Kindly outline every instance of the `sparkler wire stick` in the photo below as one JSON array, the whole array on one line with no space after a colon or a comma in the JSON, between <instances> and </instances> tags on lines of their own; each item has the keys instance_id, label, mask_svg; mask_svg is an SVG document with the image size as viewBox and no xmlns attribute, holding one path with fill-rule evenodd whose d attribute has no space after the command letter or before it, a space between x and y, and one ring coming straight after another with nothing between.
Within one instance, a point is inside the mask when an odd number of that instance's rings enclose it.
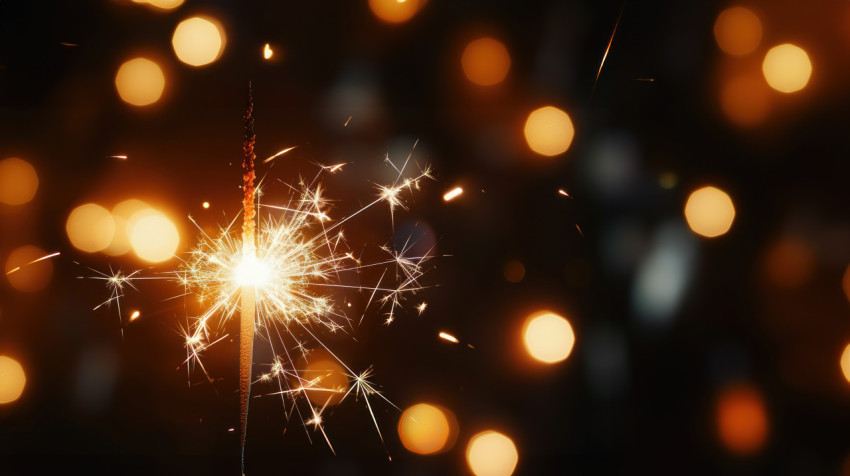
<instances>
[{"instance_id":1,"label":"sparkler wire stick","mask_svg":"<svg viewBox=\"0 0 850 476\"><path fill-rule=\"evenodd\" d=\"M240 440L242 455L242 469L244 475L244 452L246 441L248 412L251 386L251 375L253 356L253 344L255 325L256 291L253 284L243 284L241 291L240 316L240 374L239 379L240 401ZM249 82L249 92L248 103L245 115L245 134L243 142L243 205L244 209L242 234L243 242L243 260L252 261L256 259L256 213L254 204L255 194L254 146L255 140L252 90Z\"/></svg>"}]
</instances>

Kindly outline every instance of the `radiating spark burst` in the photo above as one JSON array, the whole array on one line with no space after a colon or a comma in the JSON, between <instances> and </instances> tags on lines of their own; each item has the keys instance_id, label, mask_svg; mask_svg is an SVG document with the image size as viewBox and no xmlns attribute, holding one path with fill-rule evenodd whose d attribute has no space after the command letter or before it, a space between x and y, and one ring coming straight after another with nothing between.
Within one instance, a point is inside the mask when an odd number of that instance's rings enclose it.
<instances>
[{"instance_id":1,"label":"radiating spark burst","mask_svg":"<svg viewBox=\"0 0 850 476\"><path fill-rule=\"evenodd\" d=\"M266 370L253 378L253 383L262 386L274 386L274 390L260 388L259 397L280 396L286 416L298 418L310 439L310 430L320 432L329 447L333 449L324 430L325 405L316 405L306 398L308 391L342 395L341 403L351 396L364 401L379 437L383 440L372 406L373 396L389 403L370 380L374 370L354 372L321 341L324 333L351 333L366 315L381 315L386 325L393 322L410 299L425 287L420 282L432 253L412 253L415 243L408 237L398 249L390 245L377 245L373 251L383 253L384 257L369 261L351 251L343 227L373 208L386 205L392 213L398 209L407 210L410 193L421 188L423 180L432 178L427 166L407 177L413 167L412 153L400 166L387 158L386 162L395 172L395 179L387 185L376 184L377 196L364 206L347 215L337 216L325 191L322 178L341 171L344 164L321 166L314 177L284 185L289 197L282 203L258 203L258 220L255 255L246 257L237 217L214 233L208 233L190 216L190 221L198 228L198 244L183 257L177 270L150 277L141 277L138 270L128 274L112 270L94 277L106 281L111 296L96 308L113 303L120 303L126 287L134 288L137 279L166 279L184 288L180 295L196 298L204 310L196 315L187 315L187 326L180 330L186 350L186 366L191 386L193 371L200 371L208 382L214 381L203 362L203 356L214 346L230 338L228 321L239 319L241 291L246 284L256 289L256 335L270 347L274 357ZM327 350L345 370L348 386L342 389L326 387L324 375L312 375L299 367L298 359L310 357L311 348ZM352 308L345 293L361 293L366 301L364 306ZM428 304L421 302L410 306L421 314ZM359 321L349 314L360 313Z\"/></svg>"}]
</instances>

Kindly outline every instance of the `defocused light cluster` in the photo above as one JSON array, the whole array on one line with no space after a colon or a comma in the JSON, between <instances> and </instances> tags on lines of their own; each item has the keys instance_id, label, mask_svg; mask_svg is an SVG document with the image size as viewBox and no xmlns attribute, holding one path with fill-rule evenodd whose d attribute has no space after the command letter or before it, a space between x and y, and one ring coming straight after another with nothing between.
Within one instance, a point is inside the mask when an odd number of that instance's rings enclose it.
<instances>
[{"instance_id":1,"label":"defocused light cluster","mask_svg":"<svg viewBox=\"0 0 850 476\"><path fill-rule=\"evenodd\" d=\"M127 253L132 249L141 260L155 263L165 261L173 257L179 245L180 237L176 226L165 214L149 206L141 200L131 199L120 202L114 206L111 212L97 203L88 203L75 207L68 216L65 229L70 242L75 248L88 253L102 252L112 256L119 256Z\"/></svg>"}]
</instances>

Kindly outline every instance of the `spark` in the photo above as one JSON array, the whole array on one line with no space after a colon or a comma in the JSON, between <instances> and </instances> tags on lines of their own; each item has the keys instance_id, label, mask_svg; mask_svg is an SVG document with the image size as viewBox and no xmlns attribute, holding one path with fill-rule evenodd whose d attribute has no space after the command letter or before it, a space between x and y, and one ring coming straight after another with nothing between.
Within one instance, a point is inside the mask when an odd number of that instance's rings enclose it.
<instances>
[{"instance_id":1,"label":"spark","mask_svg":"<svg viewBox=\"0 0 850 476\"><path fill-rule=\"evenodd\" d=\"M575 226L581 237L584 237L584 235L579 225L577 223Z\"/></svg>"},{"instance_id":2,"label":"spark","mask_svg":"<svg viewBox=\"0 0 850 476\"><path fill-rule=\"evenodd\" d=\"M266 60L270 59L273 55L273 51L271 48L269 42L264 45L263 51L263 55Z\"/></svg>"},{"instance_id":3,"label":"spark","mask_svg":"<svg viewBox=\"0 0 850 476\"><path fill-rule=\"evenodd\" d=\"M125 155L110 155L109 158L112 158L122 160L127 160L129 156Z\"/></svg>"},{"instance_id":4,"label":"spark","mask_svg":"<svg viewBox=\"0 0 850 476\"><path fill-rule=\"evenodd\" d=\"M653 82L656 80L653 78L636 78L637 81L649 82Z\"/></svg>"},{"instance_id":5,"label":"spark","mask_svg":"<svg viewBox=\"0 0 850 476\"><path fill-rule=\"evenodd\" d=\"M263 163L267 163L278 157L291 151L297 148L299 146L293 146L284 149L269 157L263 161Z\"/></svg>"},{"instance_id":6,"label":"spark","mask_svg":"<svg viewBox=\"0 0 850 476\"><path fill-rule=\"evenodd\" d=\"M71 47L75 47L79 46L78 44L67 42L60 42L61 45Z\"/></svg>"},{"instance_id":7,"label":"spark","mask_svg":"<svg viewBox=\"0 0 850 476\"><path fill-rule=\"evenodd\" d=\"M459 196L463 193L463 189L460 187L455 187L455 188L449 191L443 195L443 200L447 202L450 201Z\"/></svg>"},{"instance_id":8,"label":"spark","mask_svg":"<svg viewBox=\"0 0 850 476\"><path fill-rule=\"evenodd\" d=\"M353 116L349 116L345 123L344 122L344 127L347 127L351 120Z\"/></svg>"},{"instance_id":9,"label":"spark","mask_svg":"<svg viewBox=\"0 0 850 476\"><path fill-rule=\"evenodd\" d=\"M456 344L460 341L454 336L445 332L440 331L442 332L439 333L439 337L445 340Z\"/></svg>"},{"instance_id":10,"label":"spark","mask_svg":"<svg viewBox=\"0 0 850 476\"><path fill-rule=\"evenodd\" d=\"M210 203L206 201L202 203L202 207L205 209L209 209L210 207Z\"/></svg>"},{"instance_id":11,"label":"spark","mask_svg":"<svg viewBox=\"0 0 850 476\"><path fill-rule=\"evenodd\" d=\"M606 60L610 50L620 21L625 7L625 1L624 1L617 19L615 26L608 44L604 53L598 70L597 75L594 81L593 89L594 92Z\"/></svg>"},{"instance_id":12,"label":"spark","mask_svg":"<svg viewBox=\"0 0 850 476\"><path fill-rule=\"evenodd\" d=\"M326 170L330 173L334 173L341 170L343 166L348 165L347 163L341 163L330 166L322 166L322 168Z\"/></svg>"},{"instance_id":13,"label":"spark","mask_svg":"<svg viewBox=\"0 0 850 476\"><path fill-rule=\"evenodd\" d=\"M421 315L422 315L427 307L427 303L426 302L422 302L417 306L417 310L420 316Z\"/></svg>"},{"instance_id":14,"label":"spark","mask_svg":"<svg viewBox=\"0 0 850 476\"><path fill-rule=\"evenodd\" d=\"M563 189L558 189L558 194L569 198L572 198L570 194Z\"/></svg>"},{"instance_id":15,"label":"spark","mask_svg":"<svg viewBox=\"0 0 850 476\"><path fill-rule=\"evenodd\" d=\"M133 321L139 317L140 317L140 311L136 310L131 314L130 318L129 316L129 321Z\"/></svg>"},{"instance_id":16,"label":"spark","mask_svg":"<svg viewBox=\"0 0 850 476\"><path fill-rule=\"evenodd\" d=\"M33 260L29 262L19 266L17 266L6 272L7 277L8 276L18 271L24 267L34 264L38 262L52 258L60 255L60 252L54 252L56 253L49 254Z\"/></svg>"}]
</instances>

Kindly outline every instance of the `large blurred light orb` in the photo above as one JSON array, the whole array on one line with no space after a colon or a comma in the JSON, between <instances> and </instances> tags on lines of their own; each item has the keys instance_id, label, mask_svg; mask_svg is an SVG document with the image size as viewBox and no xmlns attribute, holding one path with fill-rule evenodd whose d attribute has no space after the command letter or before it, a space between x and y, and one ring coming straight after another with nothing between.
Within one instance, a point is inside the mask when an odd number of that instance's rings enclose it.
<instances>
[{"instance_id":1,"label":"large blurred light orb","mask_svg":"<svg viewBox=\"0 0 850 476\"><path fill-rule=\"evenodd\" d=\"M845 379L850 383L850 344L848 344L844 349L840 359L840 366Z\"/></svg>"},{"instance_id":2,"label":"large blurred light orb","mask_svg":"<svg viewBox=\"0 0 850 476\"><path fill-rule=\"evenodd\" d=\"M510 476L514 471L518 462L518 453L514 442L504 434L495 431L489 430L474 435L468 444L466 452L466 457L470 470L477 476Z\"/></svg>"},{"instance_id":3,"label":"large blurred light orb","mask_svg":"<svg viewBox=\"0 0 850 476\"><path fill-rule=\"evenodd\" d=\"M9 158L4 160L0 161L0 202L12 205L19 205L29 202L35 195L39 183L37 173L31 164L19 158Z\"/></svg>"},{"instance_id":4,"label":"large blurred light orb","mask_svg":"<svg viewBox=\"0 0 850 476\"><path fill-rule=\"evenodd\" d=\"M348 378L345 370L330 353L316 351L309 358L308 363L302 372L302 377L313 384L307 385L306 396L316 406L335 405L341 401L348 387Z\"/></svg>"},{"instance_id":5,"label":"large blurred light orb","mask_svg":"<svg viewBox=\"0 0 850 476\"><path fill-rule=\"evenodd\" d=\"M121 99L129 104L137 106L144 106L152 104L159 100L163 93L165 86L165 76L159 65L150 59L140 57L126 61L120 66L115 78L115 85Z\"/></svg>"},{"instance_id":6,"label":"large blurred light orb","mask_svg":"<svg viewBox=\"0 0 850 476\"><path fill-rule=\"evenodd\" d=\"M19 291L30 292L35 292L44 288L48 283L52 275L53 269L52 263L48 260L44 260L33 263L32 262L49 254L44 250L38 247L30 245L26 245L15 249L8 255L5 265L6 276L11 286Z\"/></svg>"},{"instance_id":7,"label":"large blurred light orb","mask_svg":"<svg viewBox=\"0 0 850 476\"><path fill-rule=\"evenodd\" d=\"M222 26L214 19L202 17L191 17L179 23L175 29L172 39L172 45L176 55L182 62L194 66L202 66L216 61L220 56L223 50L225 39Z\"/></svg>"},{"instance_id":8,"label":"large blurred light orb","mask_svg":"<svg viewBox=\"0 0 850 476\"><path fill-rule=\"evenodd\" d=\"M529 114L524 127L524 133L526 141L532 151L544 156L556 156L567 151L573 139L575 133L572 121L567 113L562 110L552 106L546 106L535 110Z\"/></svg>"},{"instance_id":9,"label":"large blurred light orb","mask_svg":"<svg viewBox=\"0 0 850 476\"><path fill-rule=\"evenodd\" d=\"M735 210L732 200L726 192L711 186L706 186L691 193L685 205L684 213L690 229L700 235L707 237L716 237L724 234L730 229L735 217Z\"/></svg>"},{"instance_id":10,"label":"large blurred light orb","mask_svg":"<svg viewBox=\"0 0 850 476\"><path fill-rule=\"evenodd\" d=\"M115 233L115 223L110 212L101 206L93 203L88 203L79 206L72 210L66 222L66 233L73 246L82 251L91 253L101 251L107 248L112 241Z\"/></svg>"},{"instance_id":11,"label":"large blurred light orb","mask_svg":"<svg viewBox=\"0 0 850 476\"><path fill-rule=\"evenodd\" d=\"M768 433L768 417L762 396L758 390L748 385L741 385L728 388L722 392L717 401L716 413L718 434L721 442L729 451L743 455L755 453L764 446Z\"/></svg>"},{"instance_id":12,"label":"large blurred light orb","mask_svg":"<svg viewBox=\"0 0 850 476\"><path fill-rule=\"evenodd\" d=\"M451 433L451 427L448 416L438 407L424 403L420 403L407 408L402 414L398 426L398 433L403 444L409 451L420 454L429 454L437 452L445 448Z\"/></svg>"},{"instance_id":13,"label":"large blurred light orb","mask_svg":"<svg viewBox=\"0 0 850 476\"><path fill-rule=\"evenodd\" d=\"M575 342L575 336L572 328L568 321L563 317L547 311L543 311L534 314L527 319L523 331L523 339L527 352L535 359L545 363L555 363L565 360L570 354Z\"/></svg>"},{"instance_id":14,"label":"large blurred light orb","mask_svg":"<svg viewBox=\"0 0 850 476\"><path fill-rule=\"evenodd\" d=\"M183 4L185 0L132 0L136 3L145 3L157 8L165 10L171 10L176 8Z\"/></svg>"},{"instance_id":15,"label":"large blurred light orb","mask_svg":"<svg viewBox=\"0 0 850 476\"><path fill-rule=\"evenodd\" d=\"M743 55L753 52L758 46L761 40L763 31L761 22L758 16L747 8L737 6L726 9L719 14L714 25L714 35L720 49L731 55Z\"/></svg>"},{"instance_id":16,"label":"large blurred light orb","mask_svg":"<svg viewBox=\"0 0 850 476\"><path fill-rule=\"evenodd\" d=\"M129 230L130 219L135 213L150 208L144 201L136 199L127 199L115 205L112 209L112 216L115 223L115 232L112 240L110 244L103 252L111 256L118 256L128 253L132 249L129 237Z\"/></svg>"},{"instance_id":17,"label":"large blurred light orb","mask_svg":"<svg viewBox=\"0 0 850 476\"><path fill-rule=\"evenodd\" d=\"M469 81L482 86L489 86L502 82L508 73L511 65L511 58L504 44L497 40L489 37L483 37L470 42L464 49L461 60L462 69Z\"/></svg>"},{"instance_id":18,"label":"large blurred light orb","mask_svg":"<svg viewBox=\"0 0 850 476\"><path fill-rule=\"evenodd\" d=\"M26 385L26 376L23 368L19 362L7 356L0 356L0 404L5 404L13 402L19 399Z\"/></svg>"},{"instance_id":19,"label":"large blurred light orb","mask_svg":"<svg viewBox=\"0 0 850 476\"><path fill-rule=\"evenodd\" d=\"M769 115L771 103L770 89L759 76L742 76L728 80L721 88L720 97L721 109L730 121L740 126L754 126L763 122Z\"/></svg>"},{"instance_id":20,"label":"large blurred light orb","mask_svg":"<svg viewBox=\"0 0 850 476\"><path fill-rule=\"evenodd\" d=\"M767 83L775 90L786 93L792 93L803 89L809 81L812 71L812 65L808 55L802 48L792 44L783 44L771 48L765 56L762 66L762 70Z\"/></svg>"},{"instance_id":21,"label":"large blurred light orb","mask_svg":"<svg viewBox=\"0 0 850 476\"><path fill-rule=\"evenodd\" d=\"M369 0L369 6L373 13L378 19L390 23L402 23L407 21L413 17L424 4L426 0Z\"/></svg>"},{"instance_id":22,"label":"large blurred light orb","mask_svg":"<svg viewBox=\"0 0 850 476\"><path fill-rule=\"evenodd\" d=\"M160 212L152 209L147 209L136 213L129 219L129 235L131 245L134 251L141 259L151 262L160 262L165 261L173 257L179 244L179 234L177 229L170 219Z\"/></svg>"}]
</instances>

